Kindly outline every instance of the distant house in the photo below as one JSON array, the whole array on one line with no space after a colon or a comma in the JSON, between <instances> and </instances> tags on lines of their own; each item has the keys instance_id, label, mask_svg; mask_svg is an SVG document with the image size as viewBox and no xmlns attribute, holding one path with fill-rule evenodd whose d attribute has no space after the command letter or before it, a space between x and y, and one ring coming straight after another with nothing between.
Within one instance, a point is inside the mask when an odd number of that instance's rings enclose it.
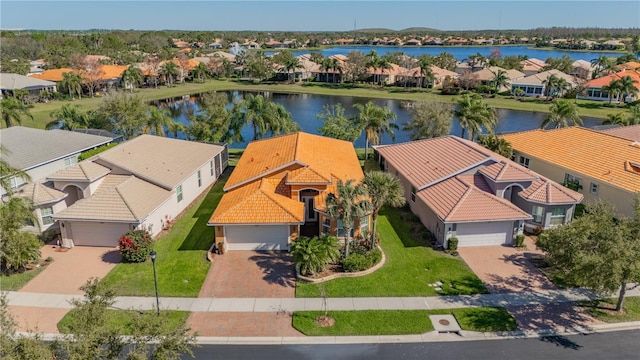
<instances>
[{"instance_id":1,"label":"distant house","mask_svg":"<svg viewBox=\"0 0 640 360\"><path fill-rule=\"evenodd\" d=\"M587 93L583 95L578 95L578 99L584 99L602 101L607 101L618 102L623 101L621 97L625 94L615 94L611 97L606 87L610 85L613 81L621 79L626 76L630 77L635 81L634 85L640 90L640 73L630 70L625 70L620 72L614 73L608 75L593 79L584 84ZM629 96L629 98L624 100L625 101L634 101L633 97Z\"/></svg>"},{"instance_id":2,"label":"distant house","mask_svg":"<svg viewBox=\"0 0 640 360\"><path fill-rule=\"evenodd\" d=\"M213 42L209 44L208 43L208 47L212 49L222 49L223 47L223 45L219 42L215 41L217 42Z\"/></svg>"},{"instance_id":3,"label":"distant house","mask_svg":"<svg viewBox=\"0 0 640 360\"><path fill-rule=\"evenodd\" d=\"M97 78L91 80L98 80L103 88L117 87L120 83L123 72L129 67L124 65L101 65ZM71 72L79 73L83 77L83 81L87 82L90 78L90 75L86 72L70 68L62 68L58 69L50 69L38 74L34 74L30 77L34 78L58 83L62 81L64 73Z\"/></svg>"},{"instance_id":4,"label":"distant house","mask_svg":"<svg viewBox=\"0 0 640 360\"><path fill-rule=\"evenodd\" d=\"M572 63L573 69L569 74L583 80L588 80L592 78L592 74L597 67L590 62L585 60L577 60Z\"/></svg>"},{"instance_id":5,"label":"distant house","mask_svg":"<svg viewBox=\"0 0 640 360\"><path fill-rule=\"evenodd\" d=\"M119 237L131 229L146 229L154 236L164 229L195 200L216 182L228 164L227 146L209 144L145 135L141 135L99 154L94 157L49 175L46 183L35 185L41 189L45 186L50 199L59 198L45 213L58 223L63 246L93 246L116 247ZM60 198L60 193L64 193L64 197Z\"/></svg>"},{"instance_id":6,"label":"distant house","mask_svg":"<svg viewBox=\"0 0 640 360\"><path fill-rule=\"evenodd\" d=\"M29 74L35 74L44 72L46 63L43 59L39 59L31 61L30 62L30 69Z\"/></svg>"},{"instance_id":7,"label":"distant house","mask_svg":"<svg viewBox=\"0 0 640 360\"><path fill-rule=\"evenodd\" d=\"M269 48L278 49L287 48L287 46L281 42L276 40L273 40L272 38L272 40L265 42L264 45L265 48Z\"/></svg>"},{"instance_id":8,"label":"distant house","mask_svg":"<svg viewBox=\"0 0 640 360\"><path fill-rule=\"evenodd\" d=\"M563 79L568 83L571 88L577 86L577 82L573 77L562 72L556 69L553 69L530 75L523 78L516 79L511 82L511 93L515 94L518 88L524 90L524 96L544 96L548 95L548 90L547 81L552 76Z\"/></svg>"},{"instance_id":9,"label":"distant house","mask_svg":"<svg viewBox=\"0 0 640 360\"><path fill-rule=\"evenodd\" d=\"M409 46L421 46L422 44L423 43L419 40L415 39L408 39L404 44L404 45Z\"/></svg>"},{"instance_id":10,"label":"distant house","mask_svg":"<svg viewBox=\"0 0 640 360\"><path fill-rule=\"evenodd\" d=\"M47 81L12 73L0 73L0 98L7 96L7 94L13 94L17 90L24 90L28 91L30 96L39 96L44 91L51 93L56 92L57 87L55 82Z\"/></svg>"},{"instance_id":11,"label":"distant house","mask_svg":"<svg viewBox=\"0 0 640 360\"><path fill-rule=\"evenodd\" d=\"M412 211L443 246L447 248L450 237L458 237L460 247L512 244L514 237L525 230L533 231L537 228L543 229L571 222L576 204L582 200L582 195L560 185L473 142L453 136L436 138L391 145L373 146L383 170L399 177L408 204Z\"/></svg>"},{"instance_id":12,"label":"distant house","mask_svg":"<svg viewBox=\"0 0 640 360\"><path fill-rule=\"evenodd\" d=\"M76 164L80 153L112 142L114 138L60 130L44 130L19 126L0 129L0 137L3 147L8 151L2 154L3 159L11 166L27 173L33 181L38 181L57 171ZM13 177L10 181L14 189L26 184L26 180L20 177ZM0 195L4 195L6 191L0 187Z\"/></svg>"},{"instance_id":13,"label":"distant house","mask_svg":"<svg viewBox=\"0 0 640 360\"><path fill-rule=\"evenodd\" d=\"M526 75L524 76L529 76L543 71L544 67L547 65L546 62L535 58L529 58L531 59L526 59L521 61L520 64L522 65L522 69L521 71Z\"/></svg>"},{"instance_id":14,"label":"distant house","mask_svg":"<svg viewBox=\"0 0 640 360\"><path fill-rule=\"evenodd\" d=\"M620 130L598 131L580 127L568 127L551 130L534 130L504 135L500 136L512 144L516 161L541 174L559 183L572 183L584 197L587 204L601 199L613 203L619 214L634 217L633 200L640 191L640 145L637 140L628 139L639 135L631 135L632 130L639 131L640 127ZM625 132L620 137L617 131Z\"/></svg>"},{"instance_id":15,"label":"distant house","mask_svg":"<svg viewBox=\"0 0 640 360\"><path fill-rule=\"evenodd\" d=\"M492 66L472 73L473 78L480 82L483 85L489 86L493 87L494 83L494 78L500 71L504 71L507 78L508 84L497 90L500 92L507 91L510 87L513 82L518 80L524 78L525 74L517 70L513 69L506 69L496 66Z\"/></svg>"}]
</instances>

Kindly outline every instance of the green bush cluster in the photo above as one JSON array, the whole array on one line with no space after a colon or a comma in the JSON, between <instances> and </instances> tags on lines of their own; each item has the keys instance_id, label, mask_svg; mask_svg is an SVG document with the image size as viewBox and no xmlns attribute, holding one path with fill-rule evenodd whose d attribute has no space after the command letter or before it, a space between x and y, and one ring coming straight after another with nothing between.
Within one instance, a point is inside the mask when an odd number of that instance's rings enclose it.
<instances>
[{"instance_id":1,"label":"green bush cluster","mask_svg":"<svg viewBox=\"0 0 640 360\"><path fill-rule=\"evenodd\" d=\"M524 245L525 236L522 234L517 234L515 238L515 246L519 248L523 247Z\"/></svg>"},{"instance_id":2,"label":"green bush cluster","mask_svg":"<svg viewBox=\"0 0 640 360\"><path fill-rule=\"evenodd\" d=\"M306 275L314 275L327 269L328 264L337 260L340 255L339 250L339 244L337 238L333 236L326 236L309 238L304 236L299 238L291 244L291 253L296 264L296 270L299 274Z\"/></svg>"},{"instance_id":3,"label":"green bush cluster","mask_svg":"<svg viewBox=\"0 0 640 360\"><path fill-rule=\"evenodd\" d=\"M127 262L137 263L146 261L148 258L154 244L154 240L149 232L145 230L132 230L123 235L119 240L119 249L123 259Z\"/></svg>"},{"instance_id":4,"label":"green bush cluster","mask_svg":"<svg viewBox=\"0 0 640 360\"><path fill-rule=\"evenodd\" d=\"M377 264L381 261L382 257L382 252L377 248L365 253L359 252L355 252L351 254L346 258L342 260L342 266L345 272L354 272L363 271L368 269Z\"/></svg>"},{"instance_id":5,"label":"green bush cluster","mask_svg":"<svg viewBox=\"0 0 640 360\"><path fill-rule=\"evenodd\" d=\"M90 158L119 144L115 143L109 143L87 151L81 153L78 157L78 161L82 161L86 159Z\"/></svg>"}]
</instances>

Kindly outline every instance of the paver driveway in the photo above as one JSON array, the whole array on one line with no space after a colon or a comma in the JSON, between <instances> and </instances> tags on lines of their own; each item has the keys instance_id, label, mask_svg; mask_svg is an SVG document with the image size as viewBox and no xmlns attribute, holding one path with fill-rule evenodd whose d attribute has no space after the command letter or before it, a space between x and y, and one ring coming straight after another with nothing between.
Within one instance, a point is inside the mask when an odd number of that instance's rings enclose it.
<instances>
[{"instance_id":1,"label":"paver driveway","mask_svg":"<svg viewBox=\"0 0 640 360\"><path fill-rule=\"evenodd\" d=\"M534 257L544 255L541 251L536 249L534 240L530 237L526 237L525 241L526 249L522 250L509 246L491 246L459 248L459 254L492 293L508 293L553 290L558 289L529 261ZM520 329L525 330L547 329L552 327L563 328L580 328L599 323L578 307L569 303L521 307L506 307L518 323Z\"/></svg>"},{"instance_id":2,"label":"paver driveway","mask_svg":"<svg viewBox=\"0 0 640 360\"><path fill-rule=\"evenodd\" d=\"M302 334L292 327L292 321L291 314L283 312L279 313L249 313L227 312L223 313L199 312L194 312L190 314L187 324L191 329L196 330L199 336L212 336L235 337L258 336L272 336L276 337L303 336Z\"/></svg>"},{"instance_id":3,"label":"paver driveway","mask_svg":"<svg viewBox=\"0 0 640 360\"><path fill-rule=\"evenodd\" d=\"M41 249L42 259L51 256L55 261L46 266L48 267L19 290L23 292L68 294L84 294L79 288L86 283L88 279L94 277L103 278L121 259L119 252L115 249L100 247L75 247L64 252L59 252L60 248L52 245L46 245Z\"/></svg>"},{"instance_id":4,"label":"paver driveway","mask_svg":"<svg viewBox=\"0 0 640 360\"><path fill-rule=\"evenodd\" d=\"M198 297L233 298L290 298L295 297L295 278L294 265L290 255L285 252L271 251L230 251L222 255L215 255L212 265Z\"/></svg>"}]
</instances>

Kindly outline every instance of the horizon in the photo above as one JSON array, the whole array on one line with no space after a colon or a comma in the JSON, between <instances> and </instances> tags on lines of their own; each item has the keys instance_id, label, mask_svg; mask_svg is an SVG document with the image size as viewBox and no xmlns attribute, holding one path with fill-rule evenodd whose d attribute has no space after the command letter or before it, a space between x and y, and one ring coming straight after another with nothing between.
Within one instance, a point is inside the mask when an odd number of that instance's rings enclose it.
<instances>
[{"instance_id":1,"label":"horizon","mask_svg":"<svg viewBox=\"0 0 640 360\"><path fill-rule=\"evenodd\" d=\"M292 1L161 1L108 1L96 0L74 1L12 1L3 0L0 4L2 11L0 17L3 31L161 31L258 32L349 32L376 29L397 32L410 28L427 28L442 32L469 31L530 31L541 28L614 29L640 29L640 2L611 0L585 1L570 0L557 2L519 0L509 1L397 1L329 1L321 2L304 0ZM596 11L601 7L623 9L628 11ZM398 16L389 16L390 11L399 11ZM167 27L167 23L181 24Z\"/></svg>"}]
</instances>

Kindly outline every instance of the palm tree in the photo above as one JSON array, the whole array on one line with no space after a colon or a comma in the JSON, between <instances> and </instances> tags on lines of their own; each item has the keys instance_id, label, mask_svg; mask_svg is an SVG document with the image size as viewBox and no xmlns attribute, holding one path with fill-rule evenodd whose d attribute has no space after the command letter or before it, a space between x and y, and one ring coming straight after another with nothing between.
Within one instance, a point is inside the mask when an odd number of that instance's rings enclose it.
<instances>
[{"instance_id":1,"label":"palm tree","mask_svg":"<svg viewBox=\"0 0 640 360\"><path fill-rule=\"evenodd\" d=\"M371 202L367 198L367 189L361 184L354 185L352 180L343 181L339 180L337 184L337 189L336 193L329 193L326 198L327 215L337 221L341 221L345 237L345 258L349 257L349 249L350 235L354 225L355 219L359 219L369 214L371 210L372 206Z\"/></svg>"},{"instance_id":2,"label":"palm tree","mask_svg":"<svg viewBox=\"0 0 640 360\"><path fill-rule=\"evenodd\" d=\"M545 92L547 96L552 95L550 96L554 97L558 94L556 92L560 78L558 77L554 74L552 74L546 79L542 82L542 83L546 85L546 87Z\"/></svg>"},{"instance_id":3,"label":"palm tree","mask_svg":"<svg viewBox=\"0 0 640 360\"><path fill-rule=\"evenodd\" d=\"M607 119L602 122L603 125L613 125L613 124L617 125L626 126L627 124L627 118L626 120L622 113L609 113L611 114L607 114Z\"/></svg>"},{"instance_id":4,"label":"palm tree","mask_svg":"<svg viewBox=\"0 0 640 360\"><path fill-rule=\"evenodd\" d=\"M513 154L513 149L511 144L506 140L495 135L480 135L478 138L478 143L486 148L507 158L511 158Z\"/></svg>"},{"instance_id":5,"label":"palm tree","mask_svg":"<svg viewBox=\"0 0 640 360\"><path fill-rule=\"evenodd\" d=\"M602 86L602 91L608 93L609 101L610 105L614 97L618 98L618 97L622 91L622 84L620 79L613 79L608 85Z\"/></svg>"},{"instance_id":6,"label":"palm tree","mask_svg":"<svg viewBox=\"0 0 640 360\"><path fill-rule=\"evenodd\" d=\"M48 130L54 128L58 128L64 130L72 130L80 128L87 128L89 125L89 117L88 113L84 111L80 105L74 104L65 104L60 108L50 113L50 116L55 119L46 124L45 128Z\"/></svg>"},{"instance_id":7,"label":"palm tree","mask_svg":"<svg viewBox=\"0 0 640 360\"><path fill-rule=\"evenodd\" d=\"M424 58L420 58L418 61L418 66L420 70L420 72L419 87L422 88L424 86L425 80L430 80L426 81L427 87L428 89L430 81L434 79L434 75L432 70L431 67L431 61L428 59Z\"/></svg>"},{"instance_id":8,"label":"palm tree","mask_svg":"<svg viewBox=\"0 0 640 360\"><path fill-rule=\"evenodd\" d=\"M290 79L295 82L295 71L296 69L301 67L301 64L298 58L291 56L290 58L286 59L285 63L283 65L287 72L287 73L292 72L293 76L293 79Z\"/></svg>"},{"instance_id":9,"label":"palm tree","mask_svg":"<svg viewBox=\"0 0 640 360\"><path fill-rule=\"evenodd\" d=\"M235 103L232 112L231 128L233 133L232 140L244 141L240 132L243 127L249 124L253 127L254 135L253 140L257 140L269 133L274 134L287 133L299 130L298 125L292 120L291 116L282 105L274 103L266 99L261 95L247 94L243 100Z\"/></svg>"},{"instance_id":10,"label":"palm tree","mask_svg":"<svg viewBox=\"0 0 640 360\"><path fill-rule=\"evenodd\" d=\"M198 79L199 80L202 84L207 77L208 75L208 69L206 65L204 63L200 62L192 71L192 75L193 77Z\"/></svg>"},{"instance_id":11,"label":"palm tree","mask_svg":"<svg viewBox=\"0 0 640 360\"><path fill-rule=\"evenodd\" d=\"M143 128L143 134L150 134L152 130L156 136L166 136L165 129L169 127L174 121L167 109L160 109L154 106L149 106L149 113Z\"/></svg>"},{"instance_id":12,"label":"palm tree","mask_svg":"<svg viewBox=\"0 0 640 360\"><path fill-rule=\"evenodd\" d=\"M593 77L596 78L600 73L607 72L611 71L615 66L615 61L613 61L613 59L606 56L602 55L597 58L598 59L593 59L591 60L591 64L597 68L594 71Z\"/></svg>"},{"instance_id":13,"label":"palm tree","mask_svg":"<svg viewBox=\"0 0 640 360\"><path fill-rule=\"evenodd\" d=\"M13 193L13 186L11 183L11 179L14 177L18 177L24 179L25 183L31 181L30 177L27 173L20 169L12 167L6 160L4 156L0 156L0 187L6 191L7 195L11 196ZM0 146L0 155L5 155L11 152L1 145Z\"/></svg>"},{"instance_id":14,"label":"palm tree","mask_svg":"<svg viewBox=\"0 0 640 360\"><path fill-rule=\"evenodd\" d=\"M382 80L382 75L384 74L385 70L389 70L393 68L391 64L388 60L384 58L380 58L378 61L377 66L381 71L381 73L378 77L381 86L384 86L384 82Z\"/></svg>"},{"instance_id":15,"label":"palm tree","mask_svg":"<svg viewBox=\"0 0 640 360\"><path fill-rule=\"evenodd\" d=\"M482 97L478 94L468 95L470 94L466 94L457 100L458 108L454 111L454 115L458 117L460 125L462 129L461 138L465 138L465 132L468 130L469 139L474 139L475 135L481 133L484 127L491 135L497 122L497 115L495 109L483 101Z\"/></svg>"},{"instance_id":16,"label":"palm tree","mask_svg":"<svg viewBox=\"0 0 640 360\"><path fill-rule=\"evenodd\" d=\"M20 101L13 97L8 97L0 100L0 111L1 115L6 127L10 127L16 125L16 124L21 125L23 116L25 116L33 120L33 116L29 113L29 107Z\"/></svg>"},{"instance_id":17,"label":"palm tree","mask_svg":"<svg viewBox=\"0 0 640 360\"><path fill-rule=\"evenodd\" d=\"M628 110L627 124L630 125L640 125L640 104L636 104L636 105L630 107Z\"/></svg>"},{"instance_id":18,"label":"palm tree","mask_svg":"<svg viewBox=\"0 0 640 360\"><path fill-rule=\"evenodd\" d=\"M630 96L634 96L639 91L637 86L635 84L638 82L632 78L633 77L627 75L627 76L622 77L619 81L619 86L622 96L622 101L624 102L626 98Z\"/></svg>"},{"instance_id":19,"label":"palm tree","mask_svg":"<svg viewBox=\"0 0 640 360\"><path fill-rule=\"evenodd\" d=\"M495 94L497 95L498 92L501 87L506 86L509 84L509 79L506 71L500 69L499 68L497 72L492 72L494 76L492 80L495 88Z\"/></svg>"},{"instance_id":20,"label":"palm tree","mask_svg":"<svg viewBox=\"0 0 640 360\"><path fill-rule=\"evenodd\" d=\"M576 105L570 101L561 99L555 99L550 107L550 115L541 123L541 128L544 129L550 124L554 124L554 128L558 128L570 126L582 125L582 120L578 114L578 109Z\"/></svg>"},{"instance_id":21,"label":"palm tree","mask_svg":"<svg viewBox=\"0 0 640 360\"><path fill-rule=\"evenodd\" d=\"M363 182L366 187L371 202L372 210L372 216L371 245L371 250L375 247L377 223L378 215L380 210L383 206L400 207L406 203L404 196L404 190L398 178L391 174L380 171L372 171L366 173Z\"/></svg>"},{"instance_id":22,"label":"palm tree","mask_svg":"<svg viewBox=\"0 0 640 360\"><path fill-rule=\"evenodd\" d=\"M388 108L375 105L371 100L364 105L360 104L354 104L354 107L358 109L357 121L362 125L365 131L365 159L368 159L368 148L370 143L373 145L379 145L381 136L385 133L388 133L393 140L395 140L395 134L393 129L399 129L398 125L393 122L397 119L397 115Z\"/></svg>"},{"instance_id":23,"label":"palm tree","mask_svg":"<svg viewBox=\"0 0 640 360\"><path fill-rule=\"evenodd\" d=\"M143 79L142 73L140 69L135 67L131 64L122 74L122 80L124 88L130 86L131 92L133 92L136 86L142 83Z\"/></svg>"},{"instance_id":24,"label":"palm tree","mask_svg":"<svg viewBox=\"0 0 640 360\"><path fill-rule=\"evenodd\" d=\"M160 74L164 76L166 80L167 86L170 86L169 87L173 85L173 76L177 76L181 73L180 72L177 65L173 62L169 61L164 64L160 70Z\"/></svg>"},{"instance_id":25,"label":"palm tree","mask_svg":"<svg viewBox=\"0 0 640 360\"><path fill-rule=\"evenodd\" d=\"M63 78L61 83L61 87L67 88L72 100L74 100L74 94L78 94L79 98L81 98L82 90L82 83L83 81L81 75L75 72L66 72L62 74Z\"/></svg>"},{"instance_id":26,"label":"palm tree","mask_svg":"<svg viewBox=\"0 0 640 360\"><path fill-rule=\"evenodd\" d=\"M173 134L173 138L178 138L178 132L184 132L185 130L185 126L181 123L177 121L173 121L169 123L168 123L166 127L167 127L167 132Z\"/></svg>"}]
</instances>

